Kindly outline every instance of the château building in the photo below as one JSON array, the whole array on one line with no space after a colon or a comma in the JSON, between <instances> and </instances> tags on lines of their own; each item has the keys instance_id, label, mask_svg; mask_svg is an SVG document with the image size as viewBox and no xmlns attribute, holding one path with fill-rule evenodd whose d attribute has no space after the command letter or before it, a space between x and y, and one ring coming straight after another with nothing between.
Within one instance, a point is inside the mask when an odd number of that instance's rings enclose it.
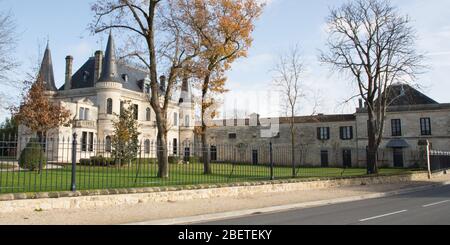
<instances>
[{"instance_id":1,"label":"ch\u00e2teau building","mask_svg":"<svg viewBox=\"0 0 450 245\"><path fill-rule=\"evenodd\" d=\"M77 134L79 143L78 158L87 158L100 155L108 155L111 151L111 137L114 131L113 122L123 107L127 103L132 105L134 109L134 116L138 121L139 125L140 139L144 153L148 156L155 153L156 142L157 132L155 114L149 103L150 89L150 82L147 72L118 60L116 56L113 36L110 34L105 52L95 51L95 57L91 57L73 74L73 56L66 56L66 62L65 81L64 85L58 88L54 77L51 53L50 49L47 45L40 69L39 75L44 82L47 96L55 103L59 103L71 112L71 123L48 132L46 146L47 154L51 160L60 161L62 157L69 159L70 154L61 143L50 142L56 140L61 141L71 139L73 134ZM168 133L168 141L170 154L178 154L180 144L185 144L193 141L194 120L194 108L189 81L184 78L179 90L173 97L168 110L170 129ZM31 136L32 132L22 125L19 129L19 140L26 136ZM166 84L165 77L161 75L159 82L161 96L165 93ZM23 148L27 144L21 144Z\"/></svg>"}]
</instances>

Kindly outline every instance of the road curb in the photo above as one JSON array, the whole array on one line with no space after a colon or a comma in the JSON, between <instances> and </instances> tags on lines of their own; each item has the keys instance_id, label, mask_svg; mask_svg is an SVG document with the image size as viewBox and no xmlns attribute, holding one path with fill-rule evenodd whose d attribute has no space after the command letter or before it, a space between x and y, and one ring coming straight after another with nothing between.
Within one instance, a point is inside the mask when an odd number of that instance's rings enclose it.
<instances>
[{"instance_id":1,"label":"road curb","mask_svg":"<svg viewBox=\"0 0 450 245\"><path fill-rule=\"evenodd\" d=\"M325 200L315 201L302 203L285 205L263 208L252 209L237 211L233 211L214 214L210 214L193 216L169 219L165 219L142 222L123 224L124 225L174 225L191 224L199 222L208 222L226 219L238 218L241 217L258 214L258 215L263 214L274 213L283 211L287 211L295 209L300 209L316 207L350 202L380 198L412 193L417 192L424 191L448 185L450 185L450 181L423 186L381 193L368 194L364 195Z\"/></svg>"}]
</instances>

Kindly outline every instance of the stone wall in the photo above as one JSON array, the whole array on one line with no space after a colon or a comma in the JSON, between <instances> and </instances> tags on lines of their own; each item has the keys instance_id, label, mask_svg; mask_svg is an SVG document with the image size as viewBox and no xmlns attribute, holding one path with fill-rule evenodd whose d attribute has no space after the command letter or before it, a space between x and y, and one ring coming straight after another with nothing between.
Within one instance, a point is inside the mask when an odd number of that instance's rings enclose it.
<instances>
[{"instance_id":1,"label":"stone wall","mask_svg":"<svg viewBox=\"0 0 450 245\"><path fill-rule=\"evenodd\" d=\"M97 191L67 192L28 194L12 194L0 195L0 213L6 213L26 211L31 212L37 210L42 211L55 210L93 208L106 208L119 205L132 205L141 203L156 202L181 201L219 197L227 197L246 196L264 193L272 193L289 192L301 190L310 190L348 186L353 186L377 184L387 184L414 181L423 181L428 179L428 173L419 172L413 174L358 178L350 178L319 180L295 180L273 181L255 182L235 184L209 185L202 185L179 187L151 188L123 189L117 189Z\"/></svg>"}]
</instances>

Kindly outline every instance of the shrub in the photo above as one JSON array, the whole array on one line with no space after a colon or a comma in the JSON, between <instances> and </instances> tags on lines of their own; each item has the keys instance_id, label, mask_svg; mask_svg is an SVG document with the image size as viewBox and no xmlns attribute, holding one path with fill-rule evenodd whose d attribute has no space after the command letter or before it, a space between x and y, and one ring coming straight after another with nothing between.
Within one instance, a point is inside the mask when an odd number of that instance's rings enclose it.
<instances>
[{"instance_id":1,"label":"shrub","mask_svg":"<svg viewBox=\"0 0 450 245\"><path fill-rule=\"evenodd\" d=\"M95 166L106 166L115 165L115 160L112 158L106 158L102 156L99 156L95 157L91 157L91 164Z\"/></svg>"},{"instance_id":2,"label":"shrub","mask_svg":"<svg viewBox=\"0 0 450 245\"><path fill-rule=\"evenodd\" d=\"M180 162L180 158L176 156L169 156L168 159L169 164L178 164Z\"/></svg>"},{"instance_id":3,"label":"shrub","mask_svg":"<svg viewBox=\"0 0 450 245\"><path fill-rule=\"evenodd\" d=\"M155 158L141 158L133 160L133 164L157 164L157 159Z\"/></svg>"},{"instance_id":4,"label":"shrub","mask_svg":"<svg viewBox=\"0 0 450 245\"><path fill-rule=\"evenodd\" d=\"M91 163L90 159L80 159L79 164L79 165L86 166L90 166L91 164Z\"/></svg>"},{"instance_id":5,"label":"shrub","mask_svg":"<svg viewBox=\"0 0 450 245\"><path fill-rule=\"evenodd\" d=\"M200 159L201 161L200 157L196 157L193 156L189 157L185 157L184 160L185 162L189 162L191 164L197 164L201 162Z\"/></svg>"},{"instance_id":6,"label":"shrub","mask_svg":"<svg viewBox=\"0 0 450 245\"><path fill-rule=\"evenodd\" d=\"M115 165L115 160L112 158L106 158L102 156L94 156L96 157L92 157L89 159L80 159L80 163L79 164L83 166L106 166Z\"/></svg>"},{"instance_id":7,"label":"shrub","mask_svg":"<svg viewBox=\"0 0 450 245\"><path fill-rule=\"evenodd\" d=\"M41 169L45 168L47 161L44 151L40 143L35 140L30 140L30 141L26 146L26 147L21 153L19 160L19 166L24 169L27 169L31 171L39 170L39 166L41 165Z\"/></svg>"}]
</instances>

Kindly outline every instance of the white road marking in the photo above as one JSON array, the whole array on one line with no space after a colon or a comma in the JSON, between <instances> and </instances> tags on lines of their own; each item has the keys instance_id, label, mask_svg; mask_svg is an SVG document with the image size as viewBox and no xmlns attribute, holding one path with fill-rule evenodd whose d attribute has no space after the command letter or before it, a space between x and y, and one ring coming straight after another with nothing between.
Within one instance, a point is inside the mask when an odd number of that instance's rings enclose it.
<instances>
[{"instance_id":1,"label":"white road marking","mask_svg":"<svg viewBox=\"0 0 450 245\"><path fill-rule=\"evenodd\" d=\"M363 222L376 219L385 217L394 215L406 212L409 210L402 210L400 211L394 212L386 214L381 215L368 218L359 220L361 222Z\"/></svg>"},{"instance_id":2,"label":"white road marking","mask_svg":"<svg viewBox=\"0 0 450 245\"><path fill-rule=\"evenodd\" d=\"M442 201L438 202L425 205L421 206L424 208L434 206L445 203L450 202L450 200L444 200L446 201Z\"/></svg>"}]
</instances>

